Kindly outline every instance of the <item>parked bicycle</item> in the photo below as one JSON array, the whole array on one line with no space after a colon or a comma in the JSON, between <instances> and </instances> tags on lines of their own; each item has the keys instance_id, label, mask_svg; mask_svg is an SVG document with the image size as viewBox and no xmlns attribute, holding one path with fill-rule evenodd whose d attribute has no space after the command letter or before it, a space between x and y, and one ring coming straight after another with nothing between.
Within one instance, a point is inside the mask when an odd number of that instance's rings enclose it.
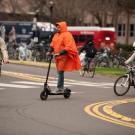
<instances>
[{"instance_id":1,"label":"parked bicycle","mask_svg":"<svg viewBox=\"0 0 135 135\"><path fill-rule=\"evenodd\" d=\"M118 78L117 79L114 84L114 93L118 96L122 96L125 95L129 90L131 85L132 86L135 88L135 80L134 82L135 78L135 66L133 67L128 67L128 72L124 75L123 75Z\"/></svg>"},{"instance_id":2,"label":"parked bicycle","mask_svg":"<svg viewBox=\"0 0 135 135\"><path fill-rule=\"evenodd\" d=\"M96 63L95 65L94 59L90 58L88 58L88 60L86 64L84 65L82 65L82 67L80 71L80 76L84 77L82 76L87 75L92 78L94 77L96 68Z\"/></svg>"},{"instance_id":3,"label":"parked bicycle","mask_svg":"<svg viewBox=\"0 0 135 135\"><path fill-rule=\"evenodd\" d=\"M111 58L113 63L113 67L120 68L125 68L125 64L124 63L126 60L126 58L122 55L126 52L122 52L124 51L120 48L118 52L119 53L113 54L111 54Z\"/></svg>"},{"instance_id":4,"label":"parked bicycle","mask_svg":"<svg viewBox=\"0 0 135 135\"><path fill-rule=\"evenodd\" d=\"M109 53L110 53L109 50L105 49L104 50L103 52L98 52L94 59L95 59L97 66L102 67L112 67L112 61L111 61Z\"/></svg>"}]
</instances>

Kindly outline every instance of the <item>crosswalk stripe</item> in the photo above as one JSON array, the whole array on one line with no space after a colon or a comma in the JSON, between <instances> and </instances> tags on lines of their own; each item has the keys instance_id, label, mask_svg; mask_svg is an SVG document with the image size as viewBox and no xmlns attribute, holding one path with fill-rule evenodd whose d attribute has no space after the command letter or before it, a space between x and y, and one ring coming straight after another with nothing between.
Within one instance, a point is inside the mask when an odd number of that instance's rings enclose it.
<instances>
[{"instance_id":1,"label":"crosswalk stripe","mask_svg":"<svg viewBox=\"0 0 135 135\"><path fill-rule=\"evenodd\" d=\"M44 84L45 83L40 83L28 81L13 81L12 83L22 84L33 85L38 85L43 86ZM57 82L55 81L54 83L50 83L47 85L52 86L57 86ZM67 87L68 86L72 86L70 85L64 85Z\"/></svg>"},{"instance_id":2,"label":"crosswalk stripe","mask_svg":"<svg viewBox=\"0 0 135 135\"><path fill-rule=\"evenodd\" d=\"M44 86L44 83L43 82L39 83L41 82L27 81L13 81L8 84L4 83L0 83L0 86L3 87L7 87L20 88L39 88L40 86ZM89 83L87 82L79 81L79 84L78 81L71 82L65 81L65 87L69 87L74 85L85 86L90 87L94 87L107 88L105 89L110 88L112 88L113 84L111 83L95 83L89 82ZM56 87L57 85L57 81L58 80L54 81L49 80L48 84L49 86L53 86ZM0 88L2 89L4 88Z\"/></svg>"},{"instance_id":3,"label":"crosswalk stripe","mask_svg":"<svg viewBox=\"0 0 135 135\"><path fill-rule=\"evenodd\" d=\"M66 79L65 77L65 86L70 86L74 85L83 86L92 87L107 88L112 88L113 84L114 85L113 83L101 82L97 83L93 82L88 82L76 80ZM37 82L42 83L40 82L44 83L45 81L45 76L35 75L31 74L21 73L14 72L4 71L3 73L6 75L19 78L22 79L28 80L30 81ZM56 86L57 82L57 78L53 77L49 77L49 78L48 82L49 86ZM40 83L39 85L41 85Z\"/></svg>"},{"instance_id":4,"label":"crosswalk stripe","mask_svg":"<svg viewBox=\"0 0 135 135\"><path fill-rule=\"evenodd\" d=\"M65 80L65 84L75 85L86 86L90 86L99 87L104 86L102 87L106 86L113 86L113 84L107 83L101 84L103 83L96 83L88 82L90 83L86 82L79 82L81 81L77 82L79 81L73 82L66 82ZM51 83L56 83L56 81L48 81ZM109 88L110 88L111 87L109 87Z\"/></svg>"},{"instance_id":5,"label":"crosswalk stripe","mask_svg":"<svg viewBox=\"0 0 135 135\"><path fill-rule=\"evenodd\" d=\"M0 83L0 86L4 87L8 87L21 88L39 88L37 86L33 86L21 85L12 84Z\"/></svg>"},{"instance_id":6,"label":"crosswalk stripe","mask_svg":"<svg viewBox=\"0 0 135 135\"><path fill-rule=\"evenodd\" d=\"M82 83L84 82L80 83L74 83L76 82L72 83L74 82L69 82L65 81L65 86L67 87L68 86L75 85L88 86L95 87L99 87L103 86L103 88L113 88L108 86L112 86L112 84L106 84L108 83L103 84L97 83ZM15 81L11 83L27 84L34 85L38 85L43 86L44 84L45 83L40 83L28 81ZM49 83L49 86L56 86L57 82L58 81L49 81L48 85Z\"/></svg>"},{"instance_id":7,"label":"crosswalk stripe","mask_svg":"<svg viewBox=\"0 0 135 135\"><path fill-rule=\"evenodd\" d=\"M113 88L111 87L102 87L107 89L109 88Z\"/></svg>"},{"instance_id":8,"label":"crosswalk stripe","mask_svg":"<svg viewBox=\"0 0 135 135\"><path fill-rule=\"evenodd\" d=\"M43 86L43 83L40 83L28 81L14 81L11 83L23 84L34 85L38 85Z\"/></svg>"}]
</instances>

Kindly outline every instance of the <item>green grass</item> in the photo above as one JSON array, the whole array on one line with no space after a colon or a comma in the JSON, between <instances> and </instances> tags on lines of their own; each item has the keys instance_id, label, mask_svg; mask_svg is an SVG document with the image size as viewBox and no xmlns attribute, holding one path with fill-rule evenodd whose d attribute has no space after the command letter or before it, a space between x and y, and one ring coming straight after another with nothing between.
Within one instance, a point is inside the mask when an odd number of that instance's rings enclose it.
<instances>
[{"instance_id":1,"label":"green grass","mask_svg":"<svg viewBox=\"0 0 135 135\"><path fill-rule=\"evenodd\" d=\"M96 67L96 72L97 74L108 75L115 75L119 76L124 74L128 71L126 69L112 68L100 67ZM50 63L42 62L38 62L28 61L24 61L10 60L10 63L14 64L27 65L41 67L45 68L43 67L48 67L48 64ZM52 62L51 68L54 68L55 66L54 62L53 64Z\"/></svg>"},{"instance_id":2,"label":"green grass","mask_svg":"<svg viewBox=\"0 0 135 135\"><path fill-rule=\"evenodd\" d=\"M97 67L96 69L96 73L107 75L122 75L126 73L128 71L126 69L112 68L101 67Z\"/></svg>"}]
</instances>

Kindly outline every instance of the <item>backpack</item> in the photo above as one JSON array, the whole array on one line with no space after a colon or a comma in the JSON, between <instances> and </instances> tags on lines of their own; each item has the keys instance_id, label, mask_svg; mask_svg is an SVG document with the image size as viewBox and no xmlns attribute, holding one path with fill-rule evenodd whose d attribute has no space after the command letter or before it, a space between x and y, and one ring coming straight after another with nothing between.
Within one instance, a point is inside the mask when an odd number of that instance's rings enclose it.
<instances>
[{"instance_id":1,"label":"backpack","mask_svg":"<svg viewBox=\"0 0 135 135\"><path fill-rule=\"evenodd\" d=\"M97 49L93 46L88 46L86 50L86 57L94 58L97 52Z\"/></svg>"}]
</instances>

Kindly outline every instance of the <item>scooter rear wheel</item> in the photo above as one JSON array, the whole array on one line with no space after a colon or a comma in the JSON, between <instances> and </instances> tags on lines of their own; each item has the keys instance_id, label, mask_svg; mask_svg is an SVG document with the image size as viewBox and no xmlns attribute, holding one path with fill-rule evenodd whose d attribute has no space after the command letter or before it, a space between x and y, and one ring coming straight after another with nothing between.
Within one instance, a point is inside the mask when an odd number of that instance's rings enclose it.
<instances>
[{"instance_id":1,"label":"scooter rear wheel","mask_svg":"<svg viewBox=\"0 0 135 135\"><path fill-rule=\"evenodd\" d=\"M47 91L46 89L42 91L40 95L41 100L47 100L48 96L48 89Z\"/></svg>"},{"instance_id":2,"label":"scooter rear wheel","mask_svg":"<svg viewBox=\"0 0 135 135\"><path fill-rule=\"evenodd\" d=\"M70 89L66 89L64 93L64 98L67 99L69 98L71 94L71 90Z\"/></svg>"}]
</instances>

